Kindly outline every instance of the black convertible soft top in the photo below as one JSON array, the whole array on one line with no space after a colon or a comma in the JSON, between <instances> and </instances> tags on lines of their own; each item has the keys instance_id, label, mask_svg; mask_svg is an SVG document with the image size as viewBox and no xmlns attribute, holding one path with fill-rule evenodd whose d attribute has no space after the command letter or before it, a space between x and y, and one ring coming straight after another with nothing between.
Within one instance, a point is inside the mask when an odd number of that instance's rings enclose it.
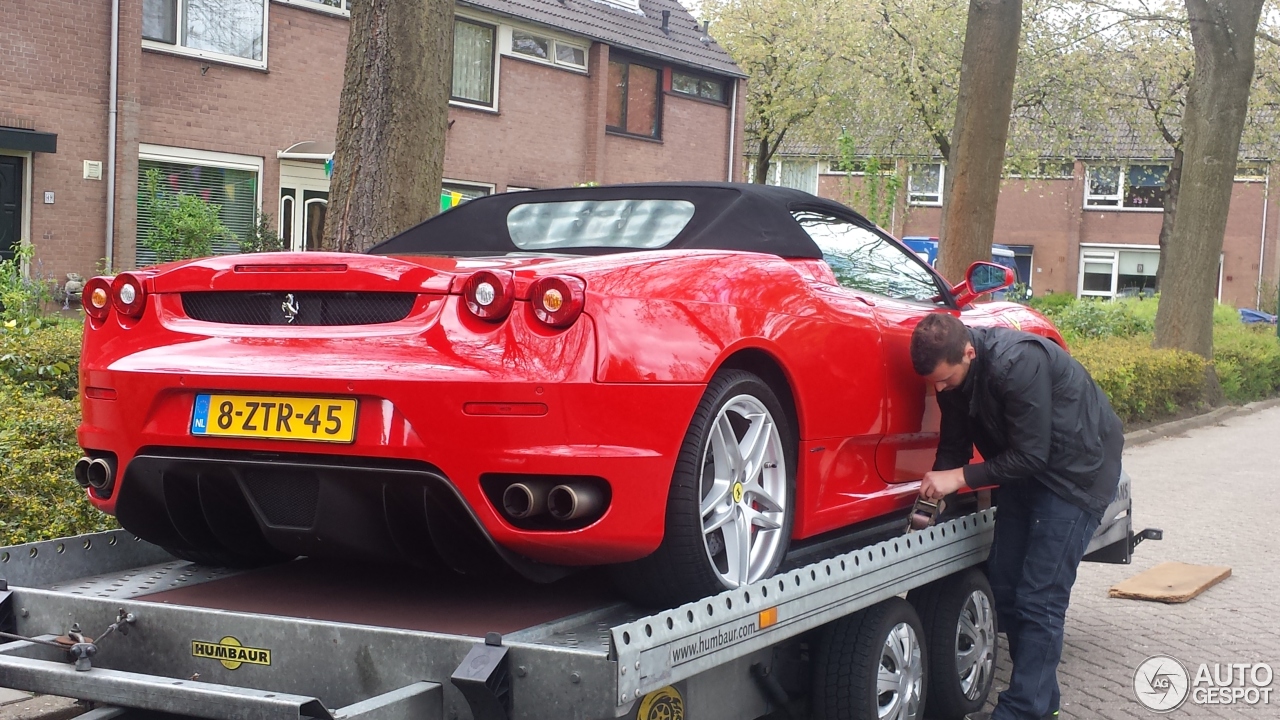
<instances>
[{"instance_id":1,"label":"black convertible soft top","mask_svg":"<svg viewBox=\"0 0 1280 720\"><path fill-rule=\"evenodd\" d=\"M844 205L794 189L756 184L698 182L694 183L653 183L509 192L477 198L431 218L367 250L369 254L390 255L421 254L458 255L488 255L521 252L508 233L507 216L512 209L521 204L592 200L684 200L694 204L694 213L685 226L663 249L710 249L761 252L792 258L822 258L822 252L791 214L798 209L823 212L870 227L870 222ZM576 247L564 251L576 254L598 254L635 251L629 248L607 247Z\"/></svg>"}]
</instances>

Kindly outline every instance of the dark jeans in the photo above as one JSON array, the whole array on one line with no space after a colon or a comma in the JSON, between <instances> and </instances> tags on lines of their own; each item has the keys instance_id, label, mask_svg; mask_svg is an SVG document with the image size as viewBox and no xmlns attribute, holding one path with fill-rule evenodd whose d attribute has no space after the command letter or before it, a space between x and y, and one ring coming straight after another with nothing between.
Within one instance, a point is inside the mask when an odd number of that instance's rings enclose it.
<instances>
[{"instance_id":1,"label":"dark jeans","mask_svg":"<svg viewBox=\"0 0 1280 720\"><path fill-rule=\"evenodd\" d=\"M1011 683L1007 691L1001 693L991 720L1039 720L1061 706L1056 672L1062 653L1065 617L1079 562L1101 518L1064 500L1037 481L1029 480L1002 486L998 495L994 542L988 561L988 572L994 596L1000 631L1007 633L1012 663Z\"/></svg>"}]
</instances>

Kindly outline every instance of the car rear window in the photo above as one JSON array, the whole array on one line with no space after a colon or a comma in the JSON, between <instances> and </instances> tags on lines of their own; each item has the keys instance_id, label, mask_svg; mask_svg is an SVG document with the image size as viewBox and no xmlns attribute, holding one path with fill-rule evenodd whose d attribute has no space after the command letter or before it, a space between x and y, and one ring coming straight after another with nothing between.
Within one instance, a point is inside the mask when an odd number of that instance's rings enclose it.
<instances>
[{"instance_id":1,"label":"car rear window","mask_svg":"<svg viewBox=\"0 0 1280 720\"><path fill-rule=\"evenodd\" d=\"M666 246L682 231L694 214L695 204L686 200L654 199L625 199L621 200L587 200L520 204L512 208L507 214L507 227L512 241L518 249L535 251L578 248L658 249Z\"/></svg>"}]
</instances>

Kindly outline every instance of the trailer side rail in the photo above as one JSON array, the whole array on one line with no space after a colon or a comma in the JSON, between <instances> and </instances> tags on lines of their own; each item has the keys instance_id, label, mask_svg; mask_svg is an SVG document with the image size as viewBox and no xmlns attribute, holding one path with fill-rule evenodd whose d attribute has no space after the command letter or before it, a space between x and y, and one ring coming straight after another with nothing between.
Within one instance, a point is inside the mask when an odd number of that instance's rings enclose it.
<instances>
[{"instance_id":1,"label":"trailer side rail","mask_svg":"<svg viewBox=\"0 0 1280 720\"><path fill-rule=\"evenodd\" d=\"M626 706L646 694L773 645L901 593L985 561L994 534L994 509L990 509L812 564L772 578L611 628L617 672L618 707Z\"/></svg>"}]
</instances>

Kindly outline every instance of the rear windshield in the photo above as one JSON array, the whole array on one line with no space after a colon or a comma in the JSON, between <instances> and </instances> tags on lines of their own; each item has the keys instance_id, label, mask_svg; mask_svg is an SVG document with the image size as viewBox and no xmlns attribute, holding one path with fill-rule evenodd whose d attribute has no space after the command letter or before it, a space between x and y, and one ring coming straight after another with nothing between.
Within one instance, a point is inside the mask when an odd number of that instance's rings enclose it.
<instances>
[{"instance_id":1,"label":"rear windshield","mask_svg":"<svg viewBox=\"0 0 1280 720\"><path fill-rule=\"evenodd\" d=\"M654 199L628 199L624 200L588 200L521 204L512 208L507 215L507 227L512 241L518 249L533 251L579 248L655 249L665 247L682 231L694 214L694 203L684 200Z\"/></svg>"}]
</instances>

